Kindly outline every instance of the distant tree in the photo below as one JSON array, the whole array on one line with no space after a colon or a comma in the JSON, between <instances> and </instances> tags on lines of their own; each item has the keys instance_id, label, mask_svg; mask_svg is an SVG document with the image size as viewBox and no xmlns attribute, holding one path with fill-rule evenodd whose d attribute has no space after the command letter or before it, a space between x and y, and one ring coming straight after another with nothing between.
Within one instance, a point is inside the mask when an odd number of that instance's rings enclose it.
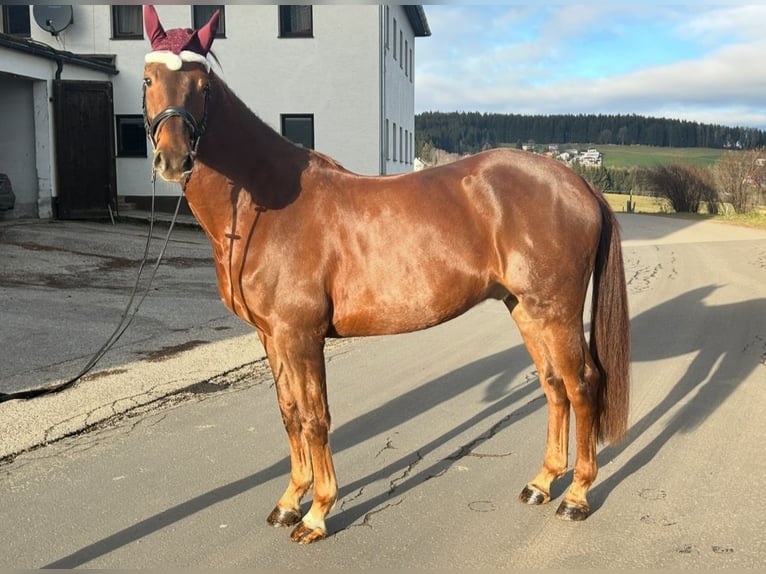
<instances>
[{"instance_id":1,"label":"distant tree","mask_svg":"<svg viewBox=\"0 0 766 574\"><path fill-rule=\"evenodd\" d=\"M762 186L766 180L766 150L763 147L747 151L731 151L725 152L715 167L716 180L723 199L731 204L736 213L747 213L753 211L758 204L762 190Z\"/></svg>"},{"instance_id":2,"label":"distant tree","mask_svg":"<svg viewBox=\"0 0 766 574\"><path fill-rule=\"evenodd\" d=\"M423 141L430 140L436 148L451 152L470 153L478 151L484 147L532 140L544 144L591 144L615 142L624 145L642 144L646 145L680 147L703 147L720 148L740 146L745 149L757 148L766 144L766 132L752 128L729 127L663 118L656 118L634 115L575 115L571 114L553 115L529 115L468 112L426 112L415 115L415 132Z\"/></svg>"},{"instance_id":3,"label":"distant tree","mask_svg":"<svg viewBox=\"0 0 766 574\"><path fill-rule=\"evenodd\" d=\"M435 149L433 145L430 140L423 143L416 155L425 163L430 164L433 162Z\"/></svg>"},{"instance_id":4,"label":"distant tree","mask_svg":"<svg viewBox=\"0 0 766 574\"><path fill-rule=\"evenodd\" d=\"M649 169L646 175L652 196L666 198L670 203L675 212L696 213L703 202L709 206L717 195L712 178L705 168L683 164L673 164L669 165L659 165Z\"/></svg>"},{"instance_id":5,"label":"distant tree","mask_svg":"<svg viewBox=\"0 0 766 574\"><path fill-rule=\"evenodd\" d=\"M618 133L618 138L619 142L621 145L625 145L626 139L628 135L628 130L627 126L624 126L624 125L619 128Z\"/></svg>"}]
</instances>

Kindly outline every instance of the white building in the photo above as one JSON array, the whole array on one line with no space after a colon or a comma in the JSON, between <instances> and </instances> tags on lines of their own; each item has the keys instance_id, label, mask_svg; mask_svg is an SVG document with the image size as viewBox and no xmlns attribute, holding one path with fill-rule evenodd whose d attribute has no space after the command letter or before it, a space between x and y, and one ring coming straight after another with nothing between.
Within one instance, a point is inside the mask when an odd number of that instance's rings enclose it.
<instances>
[{"instance_id":1,"label":"white building","mask_svg":"<svg viewBox=\"0 0 766 574\"><path fill-rule=\"evenodd\" d=\"M602 165L603 156L596 148L591 148L582 153L578 156L578 160L581 165L594 167L598 167Z\"/></svg>"},{"instance_id":2,"label":"white building","mask_svg":"<svg viewBox=\"0 0 766 574\"><path fill-rule=\"evenodd\" d=\"M144 55L150 48L144 36L140 6L79 5L54 7L3 5L0 41L0 151L0 172L9 174L18 201L11 216L82 217L107 213L123 201L139 202L150 196L151 150L144 133L141 115L141 88ZM212 50L220 63L212 67L258 116L287 137L330 155L351 170L365 174L383 174L413 171L414 133L415 38L431 35L422 6L376 5L161 5L157 9L164 28L200 27L217 7L224 9ZM178 187L158 183L157 194L177 196ZM64 28L54 35L44 27L52 9L54 24Z\"/></svg>"}]
</instances>

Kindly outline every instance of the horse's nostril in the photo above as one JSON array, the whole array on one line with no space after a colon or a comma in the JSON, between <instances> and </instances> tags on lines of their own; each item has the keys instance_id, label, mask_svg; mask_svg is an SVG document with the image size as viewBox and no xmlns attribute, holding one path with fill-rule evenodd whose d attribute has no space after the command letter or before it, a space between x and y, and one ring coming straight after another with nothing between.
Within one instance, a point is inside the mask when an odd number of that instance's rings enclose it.
<instances>
[{"instance_id":1,"label":"horse's nostril","mask_svg":"<svg viewBox=\"0 0 766 574\"><path fill-rule=\"evenodd\" d=\"M153 165L155 169L159 170L162 168L163 162L162 156L161 152L157 151L154 156Z\"/></svg>"}]
</instances>

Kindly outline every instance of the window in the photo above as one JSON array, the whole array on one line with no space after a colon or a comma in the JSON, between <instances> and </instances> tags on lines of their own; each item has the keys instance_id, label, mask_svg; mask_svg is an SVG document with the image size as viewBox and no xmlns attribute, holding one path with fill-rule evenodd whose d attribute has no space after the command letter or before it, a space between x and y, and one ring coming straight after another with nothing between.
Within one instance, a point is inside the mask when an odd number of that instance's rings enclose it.
<instances>
[{"instance_id":1,"label":"window","mask_svg":"<svg viewBox=\"0 0 766 574\"><path fill-rule=\"evenodd\" d=\"M391 158L390 149L389 124L389 121L386 117L385 122L385 139L384 143L386 152L386 158L387 160Z\"/></svg>"},{"instance_id":2,"label":"window","mask_svg":"<svg viewBox=\"0 0 766 574\"><path fill-rule=\"evenodd\" d=\"M399 44L400 60L399 58L400 68L404 67L403 66L403 60L404 60L406 56L403 51L403 32L400 28L399 35Z\"/></svg>"},{"instance_id":3,"label":"window","mask_svg":"<svg viewBox=\"0 0 766 574\"><path fill-rule=\"evenodd\" d=\"M2 5L2 20L3 24L2 31L7 34L12 35L26 37L30 37L31 33L30 22L30 10L29 5Z\"/></svg>"},{"instance_id":4,"label":"window","mask_svg":"<svg viewBox=\"0 0 766 574\"><path fill-rule=\"evenodd\" d=\"M409 60L407 57L407 55L409 51L409 45L408 41L405 41L405 47L402 58L405 62L405 77L409 76Z\"/></svg>"},{"instance_id":5,"label":"window","mask_svg":"<svg viewBox=\"0 0 766 574\"><path fill-rule=\"evenodd\" d=\"M413 82L414 70L414 61L413 52L412 48L410 48L409 55L409 60L410 74L409 76L411 84Z\"/></svg>"},{"instance_id":6,"label":"window","mask_svg":"<svg viewBox=\"0 0 766 574\"><path fill-rule=\"evenodd\" d=\"M396 40L397 34L397 22L395 18L393 20L393 57L395 61L397 58L397 44Z\"/></svg>"},{"instance_id":7,"label":"window","mask_svg":"<svg viewBox=\"0 0 766 574\"><path fill-rule=\"evenodd\" d=\"M144 124L144 120L142 115L116 115L116 122L117 152L118 157L147 157L147 137Z\"/></svg>"},{"instance_id":8,"label":"window","mask_svg":"<svg viewBox=\"0 0 766 574\"><path fill-rule=\"evenodd\" d=\"M225 5L192 5L192 24L194 29L198 30L207 23L215 12L215 11L220 9L220 13L217 30L215 37L218 38L225 38Z\"/></svg>"},{"instance_id":9,"label":"window","mask_svg":"<svg viewBox=\"0 0 766 574\"><path fill-rule=\"evenodd\" d=\"M404 148L405 146L404 161L405 163L409 163L409 131L405 129L405 143Z\"/></svg>"},{"instance_id":10,"label":"window","mask_svg":"<svg viewBox=\"0 0 766 574\"><path fill-rule=\"evenodd\" d=\"M385 25L384 23L385 31L385 47L387 51L389 48L389 37L390 33L389 26L389 18L390 16L389 11L389 7L387 4L385 7Z\"/></svg>"},{"instance_id":11,"label":"window","mask_svg":"<svg viewBox=\"0 0 766 574\"><path fill-rule=\"evenodd\" d=\"M143 39L142 5L112 5L112 39Z\"/></svg>"},{"instance_id":12,"label":"window","mask_svg":"<svg viewBox=\"0 0 766 574\"><path fill-rule=\"evenodd\" d=\"M397 131L396 124L397 123L393 122L392 136L393 142L393 161L396 162L397 160Z\"/></svg>"},{"instance_id":13,"label":"window","mask_svg":"<svg viewBox=\"0 0 766 574\"><path fill-rule=\"evenodd\" d=\"M313 36L312 5L279 5L279 35L281 38L296 37L302 37L304 38Z\"/></svg>"},{"instance_id":14,"label":"window","mask_svg":"<svg viewBox=\"0 0 766 574\"><path fill-rule=\"evenodd\" d=\"M314 118L313 114L281 114L281 134L293 142L305 148L314 149Z\"/></svg>"},{"instance_id":15,"label":"window","mask_svg":"<svg viewBox=\"0 0 766 574\"><path fill-rule=\"evenodd\" d=\"M399 146L400 158L400 162L404 162L404 158L403 137L403 129L400 125L399 130Z\"/></svg>"}]
</instances>

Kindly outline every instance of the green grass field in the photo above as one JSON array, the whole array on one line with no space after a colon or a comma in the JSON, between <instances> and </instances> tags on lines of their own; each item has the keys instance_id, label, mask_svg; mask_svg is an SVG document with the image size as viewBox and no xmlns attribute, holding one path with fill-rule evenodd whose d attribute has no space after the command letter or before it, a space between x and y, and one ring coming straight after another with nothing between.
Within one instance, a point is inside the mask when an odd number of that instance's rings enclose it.
<instances>
[{"instance_id":1,"label":"green grass field","mask_svg":"<svg viewBox=\"0 0 766 574\"><path fill-rule=\"evenodd\" d=\"M699 148L676 148L645 146L600 145L595 147L603 153L605 167L650 167L661 164L665 165L675 163L682 163L703 166L712 166L718 161L725 151L721 149Z\"/></svg>"}]
</instances>

